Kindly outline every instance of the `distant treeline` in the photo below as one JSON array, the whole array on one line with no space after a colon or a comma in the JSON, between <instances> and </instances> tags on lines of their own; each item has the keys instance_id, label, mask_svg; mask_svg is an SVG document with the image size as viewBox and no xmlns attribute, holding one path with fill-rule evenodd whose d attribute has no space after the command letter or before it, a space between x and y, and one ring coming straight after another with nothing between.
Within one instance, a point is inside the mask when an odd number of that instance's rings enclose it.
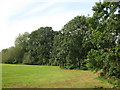
<instances>
[{"instance_id":1,"label":"distant treeline","mask_svg":"<svg viewBox=\"0 0 120 90\"><path fill-rule=\"evenodd\" d=\"M41 27L37 30L36 30L29 34L29 33L25 32L24 34L20 34L16 39L15 41L15 45L16 46L5 49L2 50L2 61L3 63L16 64L21 63L25 64L38 65L45 65L60 66L61 68L68 69L77 69L88 70L99 71L100 76L102 76L115 82L113 83L119 86L120 82L120 2L102 2L104 3L99 2L92 8L93 12L93 16L86 16L88 17L82 16L78 16L73 19L66 24L60 31L55 31L50 27Z\"/></svg>"}]
</instances>

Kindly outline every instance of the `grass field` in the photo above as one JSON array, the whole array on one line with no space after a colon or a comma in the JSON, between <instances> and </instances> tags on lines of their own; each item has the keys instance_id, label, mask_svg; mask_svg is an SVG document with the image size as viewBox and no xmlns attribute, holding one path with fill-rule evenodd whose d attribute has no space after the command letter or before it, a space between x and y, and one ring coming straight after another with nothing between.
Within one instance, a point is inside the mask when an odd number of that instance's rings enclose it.
<instances>
[{"instance_id":1,"label":"grass field","mask_svg":"<svg viewBox=\"0 0 120 90\"><path fill-rule=\"evenodd\" d=\"M97 87L110 88L113 86L105 81L101 81L97 79L97 75L94 73L90 71L74 70L65 70L58 68L60 67L54 66L47 66L29 65L17 65L3 64L2 67L2 87L5 88L93 88Z\"/></svg>"}]
</instances>

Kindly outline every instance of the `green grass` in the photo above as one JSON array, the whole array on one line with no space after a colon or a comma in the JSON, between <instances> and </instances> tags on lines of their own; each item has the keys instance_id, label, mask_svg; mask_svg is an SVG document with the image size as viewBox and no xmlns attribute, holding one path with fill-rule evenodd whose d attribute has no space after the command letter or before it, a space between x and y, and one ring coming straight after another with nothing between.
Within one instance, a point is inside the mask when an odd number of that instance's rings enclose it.
<instances>
[{"instance_id":1,"label":"green grass","mask_svg":"<svg viewBox=\"0 0 120 90\"><path fill-rule=\"evenodd\" d=\"M98 75L90 71L74 70L68 70L60 69L59 67L55 66L48 66L30 65L24 65L2 64L2 87L5 88L93 88L97 87L110 88L112 87L112 85L106 82L96 79Z\"/></svg>"}]
</instances>

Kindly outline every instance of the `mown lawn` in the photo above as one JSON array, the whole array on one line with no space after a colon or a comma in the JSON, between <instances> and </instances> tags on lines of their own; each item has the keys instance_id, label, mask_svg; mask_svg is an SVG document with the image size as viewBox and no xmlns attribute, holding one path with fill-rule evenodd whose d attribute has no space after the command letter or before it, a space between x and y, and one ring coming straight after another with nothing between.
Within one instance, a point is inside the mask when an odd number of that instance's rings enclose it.
<instances>
[{"instance_id":1,"label":"mown lawn","mask_svg":"<svg viewBox=\"0 0 120 90\"><path fill-rule=\"evenodd\" d=\"M112 85L104 81L104 82L97 79L97 74L94 73L90 71L74 70L68 70L60 69L59 67L55 66L48 66L30 65L25 65L7 64L3 64L2 67L2 87L5 88L93 88L97 87L110 88L112 87Z\"/></svg>"}]
</instances>

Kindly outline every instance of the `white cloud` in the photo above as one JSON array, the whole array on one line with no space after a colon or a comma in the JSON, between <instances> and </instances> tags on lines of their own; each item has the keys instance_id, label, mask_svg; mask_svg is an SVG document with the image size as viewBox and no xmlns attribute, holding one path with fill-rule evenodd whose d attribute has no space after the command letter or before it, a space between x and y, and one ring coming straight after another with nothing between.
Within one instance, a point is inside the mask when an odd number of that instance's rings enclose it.
<instances>
[{"instance_id":1,"label":"white cloud","mask_svg":"<svg viewBox=\"0 0 120 90\"><path fill-rule=\"evenodd\" d=\"M55 3L51 2L50 3L46 3L39 6L35 8L34 8L25 14L27 15L25 16L29 15L42 11L47 8L53 5Z\"/></svg>"}]
</instances>

